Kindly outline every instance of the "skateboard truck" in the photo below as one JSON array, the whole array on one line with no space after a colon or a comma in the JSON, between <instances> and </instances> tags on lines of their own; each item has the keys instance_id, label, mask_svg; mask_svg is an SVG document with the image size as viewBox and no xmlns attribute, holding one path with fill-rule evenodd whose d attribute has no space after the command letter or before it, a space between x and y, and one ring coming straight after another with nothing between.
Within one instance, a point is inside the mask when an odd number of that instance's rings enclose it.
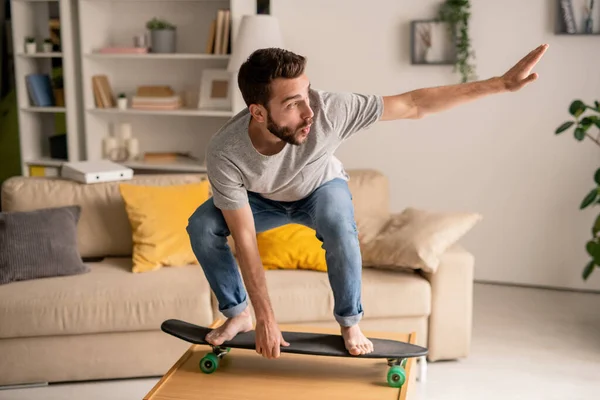
<instances>
[{"instance_id":1,"label":"skateboard truck","mask_svg":"<svg viewBox=\"0 0 600 400\"><path fill-rule=\"evenodd\" d=\"M406 358L388 358L387 361L387 365L391 367L395 365L402 365L404 368L406 364Z\"/></svg>"},{"instance_id":2,"label":"skateboard truck","mask_svg":"<svg viewBox=\"0 0 600 400\"><path fill-rule=\"evenodd\" d=\"M223 358L230 350L230 348L219 346L211 346L213 354L214 353L219 358Z\"/></svg>"}]
</instances>

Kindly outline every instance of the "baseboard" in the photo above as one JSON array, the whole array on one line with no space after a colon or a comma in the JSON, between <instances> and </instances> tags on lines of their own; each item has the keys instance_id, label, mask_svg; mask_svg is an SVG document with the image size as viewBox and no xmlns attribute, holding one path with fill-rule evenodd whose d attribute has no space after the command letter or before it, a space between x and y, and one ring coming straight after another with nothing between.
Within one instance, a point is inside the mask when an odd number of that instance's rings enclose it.
<instances>
[{"instance_id":1,"label":"baseboard","mask_svg":"<svg viewBox=\"0 0 600 400\"><path fill-rule=\"evenodd\" d=\"M600 294L600 290L592 289L579 289L559 287L543 285L526 284L514 283L509 283L497 281L481 280L474 280L474 283L485 285L503 286L512 287L517 287L546 290L581 293Z\"/></svg>"},{"instance_id":2,"label":"baseboard","mask_svg":"<svg viewBox=\"0 0 600 400\"><path fill-rule=\"evenodd\" d=\"M4 385L4 386L0 385L0 391L2 390L21 389L26 388L43 387L48 386L48 382L42 382L38 383L30 383L24 384L8 385Z\"/></svg>"}]
</instances>

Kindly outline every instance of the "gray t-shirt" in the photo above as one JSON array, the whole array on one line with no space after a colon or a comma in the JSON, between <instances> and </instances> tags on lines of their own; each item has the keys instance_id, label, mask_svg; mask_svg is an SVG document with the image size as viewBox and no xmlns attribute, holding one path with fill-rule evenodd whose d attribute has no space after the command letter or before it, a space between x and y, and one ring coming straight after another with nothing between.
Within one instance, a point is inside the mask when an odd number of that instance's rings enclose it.
<instances>
[{"instance_id":1,"label":"gray t-shirt","mask_svg":"<svg viewBox=\"0 0 600 400\"><path fill-rule=\"evenodd\" d=\"M380 119L383 112L383 100L381 96L350 93L334 93L311 89L309 93L310 105L314 113L313 124L305 142L299 146L288 144L279 153L269 156L262 155L254 147L247 132L251 117L247 108L240 112L225 124L210 140L206 154L207 175L212 187L214 204L221 209L237 209L248 203L248 191L257 193L266 198L279 201L295 201L306 197L322 184L334 178L349 179L341 163L333 154L342 142L358 131L368 127Z\"/></svg>"}]
</instances>

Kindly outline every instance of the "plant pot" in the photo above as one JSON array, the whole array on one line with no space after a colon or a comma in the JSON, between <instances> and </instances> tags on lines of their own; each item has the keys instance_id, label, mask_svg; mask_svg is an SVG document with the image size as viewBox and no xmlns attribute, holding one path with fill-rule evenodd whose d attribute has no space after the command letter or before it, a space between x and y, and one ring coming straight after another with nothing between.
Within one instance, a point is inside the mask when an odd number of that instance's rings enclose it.
<instances>
[{"instance_id":1,"label":"plant pot","mask_svg":"<svg viewBox=\"0 0 600 400\"><path fill-rule=\"evenodd\" d=\"M52 52L53 48L53 47L52 43L43 43L43 51L47 53Z\"/></svg>"},{"instance_id":2,"label":"plant pot","mask_svg":"<svg viewBox=\"0 0 600 400\"><path fill-rule=\"evenodd\" d=\"M122 110L126 110L128 102L126 97L120 97L117 99L118 109Z\"/></svg>"},{"instance_id":3,"label":"plant pot","mask_svg":"<svg viewBox=\"0 0 600 400\"><path fill-rule=\"evenodd\" d=\"M27 43L25 44L25 48L26 54L32 54L36 53L37 49L37 46L35 42L31 43Z\"/></svg>"},{"instance_id":4,"label":"plant pot","mask_svg":"<svg viewBox=\"0 0 600 400\"><path fill-rule=\"evenodd\" d=\"M176 30L166 29L162 30L151 30L151 51L154 53L175 53L176 49Z\"/></svg>"}]
</instances>

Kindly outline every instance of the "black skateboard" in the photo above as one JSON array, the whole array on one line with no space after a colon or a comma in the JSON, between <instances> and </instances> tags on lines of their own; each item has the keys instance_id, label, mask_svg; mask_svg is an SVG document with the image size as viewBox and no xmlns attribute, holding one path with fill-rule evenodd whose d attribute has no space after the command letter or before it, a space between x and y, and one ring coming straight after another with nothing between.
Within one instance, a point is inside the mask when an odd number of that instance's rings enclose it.
<instances>
[{"instance_id":1,"label":"black skateboard","mask_svg":"<svg viewBox=\"0 0 600 400\"><path fill-rule=\"evenodd\" d=\"M406 379L405 367L407 358L425 356L429 350L423 347L403 342L385 339L369 338L373 342L374 349L372 353L356 356L350 354L346 349L341 335L282 331L283 338L291 345L280 347L280 353L290 353L334 357L343 357L366 358L387 359L387 363L390 368L387 375L387 382L392 387L398 388L402 386ZM206 354L200 361L200 369L205 373L210 374L216 370L220 360L233 348L255 350L255 332L251 331L239 334L233 339L224 343L220 346L213 346L205 341L205 336L213 329L174 319L170 319L163 322L161 326L162 331L193 344L208 345L212 347L212 352Z\"/></svg>"}]
</instances>

